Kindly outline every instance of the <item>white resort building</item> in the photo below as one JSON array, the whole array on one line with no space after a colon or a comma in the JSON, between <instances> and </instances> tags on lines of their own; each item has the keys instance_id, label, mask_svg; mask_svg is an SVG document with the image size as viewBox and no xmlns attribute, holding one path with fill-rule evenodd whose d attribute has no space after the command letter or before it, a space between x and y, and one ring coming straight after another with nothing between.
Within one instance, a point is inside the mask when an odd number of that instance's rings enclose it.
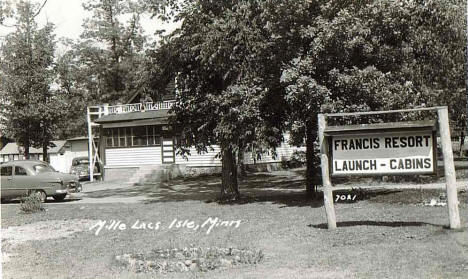
<instances>
[{"instance_id":1,"label":"white resort building","mask_svg":"<svg viewBox=\"0 0 468 279\"><path fill-rule=\"evenodd\" d=\"M165 180L175 177L195 174L220 172L221 166L221 160L215 156L219 151L219 146L212 146L213 150L199 155L195 148L191 148L191 155L186 158L176 154L175 146L182 137L180 130L169 125L168 118L168 113L174 102L173 100L164 100L160 102L151 102L135 103L139 96L134 96L128 104L117 105L113 106L103 105L88 107L88 130L90 137L99 136L99 143L95 145L90 144L90 157L94 162L99 161L103 166L103 178L108 181L117 180L137 183L137 182ZM289 160L292 153L296 150L304 150L304 148L292 147L284 143L276 149L277 155L274 157L265 153L260 160L253 160L251 154L246 154L244 163L259 168L269 169L274 168L284 160Z\"/></svg>"}]
</instances>

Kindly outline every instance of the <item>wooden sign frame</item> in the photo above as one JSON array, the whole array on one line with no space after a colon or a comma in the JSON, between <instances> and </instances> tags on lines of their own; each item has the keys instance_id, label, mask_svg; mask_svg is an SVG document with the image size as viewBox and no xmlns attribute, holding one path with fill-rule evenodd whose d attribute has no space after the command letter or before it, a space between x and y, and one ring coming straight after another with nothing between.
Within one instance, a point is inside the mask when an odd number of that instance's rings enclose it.
<instances>
[{"instance_id":1,"label":"wooden sign frame","mask_svg":"<svg viewBox=\"0 0 468 279\"><path fill-rule=\"evenodd\" d=\"M398 113L421 111L436 111L437 115L438 131L439 129L444 165L444 171L446 183L447 201L450 229L461 229L461 223L459 213L455 171L449 125L448 110L446 106L442 107L436 107L387 111L378 111L366 112L348 113L318 114L319 140L321 156L321 162L324 204L329 229L337 229L336 218L333 201L332 186L330 176L330 144L326 135L327 125L326 118L330 117L356 116ZM435 164L435 169L437 169L437 160L434 160ZM432 142L437 143L435 135ZM409 130L417 127L409 127Z\"/></svg>"}]
</instances>

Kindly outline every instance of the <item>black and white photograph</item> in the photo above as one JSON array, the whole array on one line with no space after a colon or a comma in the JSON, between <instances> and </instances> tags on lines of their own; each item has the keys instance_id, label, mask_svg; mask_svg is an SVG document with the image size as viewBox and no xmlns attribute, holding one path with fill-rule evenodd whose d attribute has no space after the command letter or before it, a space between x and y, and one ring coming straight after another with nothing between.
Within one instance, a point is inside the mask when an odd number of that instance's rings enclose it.
<instances>
[{"instance_id":1,"label":"black and white photograph","mask_svg":"<svg viewBox=\"0 0 468 279\"><path fill-rule=\"evenodd\" d=\"M152 278L251 279L420 278L468 278L468 0L0 0L0 279L61 278Z\"/></svg>"}]
</instances>

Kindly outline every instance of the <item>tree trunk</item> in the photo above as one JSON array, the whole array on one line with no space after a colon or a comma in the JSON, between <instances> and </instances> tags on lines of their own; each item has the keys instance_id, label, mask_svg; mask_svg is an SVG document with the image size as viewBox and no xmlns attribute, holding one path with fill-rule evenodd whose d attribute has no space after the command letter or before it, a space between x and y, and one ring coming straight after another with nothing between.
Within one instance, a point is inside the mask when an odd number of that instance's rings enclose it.
<instances>
[{"instance_id":1,"label":"tree trunk","mask_svg":"<svg viewBox=\"0 0 468 279\"><path fill-rule=\"evenodd\" d=\"M317 187L320 183L320 177L319 173L320 169L318 165L318 161L315 159L316 155L315 152L314 143L317 138L318 121L315 113L311 120L306 123L306 184L306 188L308 196L316 197L317 193Z\"/></svg>"},{"instance_id":2,"label":"tree trunk","mask_svg":"<svg viewBox=\"0 0 468 279\"><path fill-rule=\"evenodd\" d=\"M222 181L220 197L220 201L231 201L239 199L240 195L238 187L237 174L237 167L234 155L231 147L227 148L223 148L222 159Z\"/></svg>"},{"instance_id":3,"label":"tree trunk","mask_svg":"<svg viewBox=\"0 0 468 279\"><path fill-rule=\"evenodd\" d=\"M24 149L24 157L26 160L30 159L30 155L29 151L30 145L29 147L29 142L25 144Z\"/></svg>"},{"instance_id":4,"label":"tree trunk","mask_svg":"<svg viewBox=\"0 0 468 279\"><path fill-rule=\"evenodd\" d=\"M44 120L42 123L42 138L43 142L42 142L43 160L45 162L50 163L50 161L48 155L48 142L46 132L46 123ZM46 101L47 100L43 101L46 102Z\"/></svg>"},{"instance_id":5,"label":"tree trunk","mask_svg":"<svg viewBox=\"0 0 468 279\"><path fill-rule=\"evenodd\" d=\"M244 150L241 148L239 148L238 157L238 165L240 172L239 176L241 180L245 178L246 178L247 174L246 175L246 170L244 162Z\"/></svg>"},{"instance_id":6,"label":"tree trunk","mask_svg":"<svg viewBox=\"0 0 468 279\"><path fill-rule=\"evenodd\" d=\"M48 144L45 142L43 142L42 151L43 149L43 161L49 163L50 163L50 161L48 155Z\"/></svg>"},{"instance_id":7,"label":"tree trunk","mask_svg":"<svg viewBox=\"0 0 468 279\"><path fill-rule=\"evenodd\" d=\"M463 130L460 135L460 141L459 156L462 157L463 157L464 153L463 155L463 148L465 139L465 135Z\"/></svg>"}]
</instances>

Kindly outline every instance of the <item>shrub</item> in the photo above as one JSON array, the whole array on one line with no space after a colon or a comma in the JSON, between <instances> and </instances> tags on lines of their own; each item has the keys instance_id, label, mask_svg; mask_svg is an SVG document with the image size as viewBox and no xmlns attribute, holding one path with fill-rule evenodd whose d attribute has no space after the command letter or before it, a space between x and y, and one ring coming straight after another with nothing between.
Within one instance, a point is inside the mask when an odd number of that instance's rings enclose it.
<instances>
[{"instance_id":1,"label":"shrub","mask_svg":"<svg viewBox=\"0 0 468 279\"><path fill-rule=\"evenodd\" d=\"M39 211L43 211L45 210L41 201L40 195L37 193L33 193L30 195L25 197L21 200L20 209L22 212L27 213L34 213Z\"/></svg>"},{"instance_id":2,"label":"shrub","mask_svg":"<svg viewBox=\"0 0 468 279\"><path fill-rule=\"evenodd\" d=\"M290 161L286 159L288 158L284 156L282 156L281 159L281 166L283 169L287 169L291 167L290 165Z\"/></svg>"},{"instance_id":3,"label":"shrub","mask_svg":"<svg viewBox=\"0 0 468 279\"><path fill-rule=\"evenodd\" d=\"M305 165L306 161L306 153L303 151L297 150L293 152L289 161L283 160L283 157L282 160L282 167L285 168L295 168L300 167Z\"/></svg>"},{"instance_id":4,"label":"shrub","mask_svg":"<svg viewBox=\"0 0 468 279\"><path fill-rule=\"evenodd\" d=\"M304 166L306 162L306 154L304 151L296 150L291 155L291 157L288 161L286 157L282 157L281 160L281 166L286 169L289 168L295 168Z\"/></svg>"}]
</instances>

